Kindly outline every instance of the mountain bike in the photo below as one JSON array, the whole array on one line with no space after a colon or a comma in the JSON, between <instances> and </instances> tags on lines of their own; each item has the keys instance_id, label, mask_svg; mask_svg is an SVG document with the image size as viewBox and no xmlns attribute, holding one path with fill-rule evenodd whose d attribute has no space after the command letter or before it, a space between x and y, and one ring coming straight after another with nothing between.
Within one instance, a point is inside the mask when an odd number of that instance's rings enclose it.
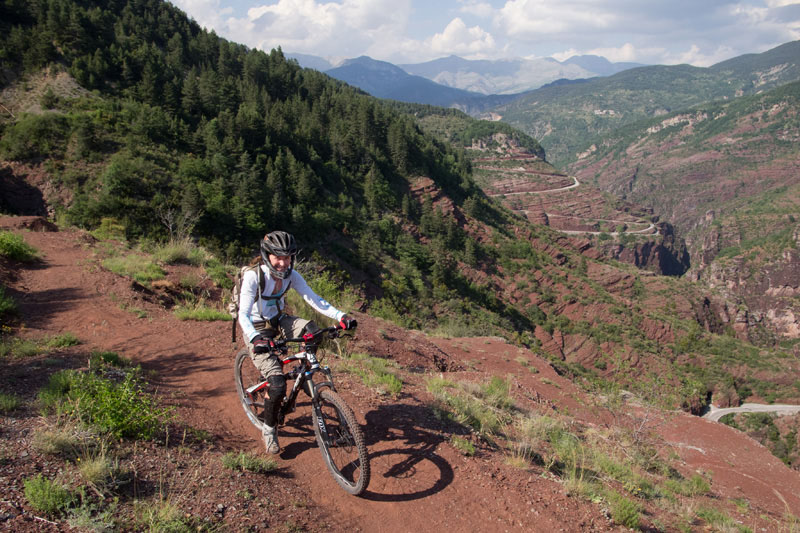
<instances>
[{"instance_id":1,"label":"mountain bike","mask_svg":"<svg viewBox=\"0 0 800 533\"><path fill-rule=\"evenodd\" d=\"M366 491L370 478L370 466L364 436L351 409L336 391L331 370L317 359L317 348L324 339L336 339L342 336L342 327L333 326L299 338L276 340L271 352L278 356L284 366L296 362L293 368L284 374L287 384L293 383L290 391L282 400L278 416L278 428L283 425L287 415L295 410L298 395L301 389L311 398L313 427L316 439L327 467L338 484L350 494L359 495ZM237 353L234 366L235 381L238 395L249 420L261 431L264 425L262 417L268 384L254 365L246 347ZM301 349L296 353L287 356L290 347ZM315 381L320 375L324 376L323 380Z\"/></svg>"}]
</instances>

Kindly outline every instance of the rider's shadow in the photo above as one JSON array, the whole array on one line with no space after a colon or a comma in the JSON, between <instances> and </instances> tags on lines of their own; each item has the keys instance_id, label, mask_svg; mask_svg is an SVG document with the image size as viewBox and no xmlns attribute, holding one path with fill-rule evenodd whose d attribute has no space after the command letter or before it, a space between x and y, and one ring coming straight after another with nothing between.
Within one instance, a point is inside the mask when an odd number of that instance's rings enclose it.
<instances>
[{"instance_id":1,"label":"rider's shadow","mask_svg":"<svg viewBox=\"0 0 800 533\"><path fill-rule=\"evenodd\" d=\"M306 450L317 447L312 422L312 417L310 411L310 402L302 402L298 400L297 405L297 411L293 414L288 415L285 422L280 429L280 437L293 440L281 450L280 457L285 460L295 459ZM298 415L297 412L303 413Z\"/></svg>"},{"instance_id":2,"label":"rider's shadow","mask_svg":"<svg viewBox=\"0 0 800 533\"><path fill-rule=\"evenodd\" d=\"M365 435L369 449L372 479L364 498L376 501L410 501L426 497L439 492L452 483L454 478L453 468L448 461L436 453L437 447L446 440L442 433L444 423L426 406L402 404L384 404L366 414ZM459 425L447 429L452 433L468 433L467 429Z\"/></svg>"}]
</instances>

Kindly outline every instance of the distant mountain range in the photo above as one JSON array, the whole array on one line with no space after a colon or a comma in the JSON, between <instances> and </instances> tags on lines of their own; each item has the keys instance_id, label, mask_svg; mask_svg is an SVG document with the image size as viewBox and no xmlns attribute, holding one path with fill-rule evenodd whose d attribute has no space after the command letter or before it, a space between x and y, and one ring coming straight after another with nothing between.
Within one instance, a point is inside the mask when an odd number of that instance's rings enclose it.
<instances>
[{"instance_id":1,"label":"distant mountain range","mask_svg":"<svg viewBox=\"0 0 800 533\"><path fill-rule=\"evenodd\" d=\"M517 96L515 95L488 95L447 86L437 83L423 76L411 75L401 68L390 63L372 59L366 56L347 60L340 66L324 71L330 76L357 87L375 97L391 99L404 102L425 104L443 107L455 107L463 111L473 113L504 104Z\"/></svg>"},{"instance_id":2,"label":"distant mountain range","mask_svg":"<svg viewBox=\"0 0 800 533\"><path fill-rule=\"evenodd\" d=\"M563 62L550 58L539 59L469 60L453 56L423 63L397 65L363 56L334 64L324 58L311 55L289 53L288 57L295 59L302 67L316 69L361 89L374 96L402 101L458 108L471 113L479 112L508 101L515 95L561 80L572 80L606 76L641 65L634 63L613 63L600 56L575 56Z\"/></svg>"},{"instance_id":3,"label":"distant mountain range","mask_svg":"<svg viewBox=\"0 0 800 533\"><path fill-rule=\"evenodd\" d=\"M424 63L398 65L410 74L422 76L443 85L485 94L516 94L532 90L559 79L577 79L611 75L624 70L642 65L631 63L612 63L606 59L598 56L575 56L563 62L550 58L533 59L475 60L468 60L455 56L451 56Z\"/></svg>"}]
</instances>

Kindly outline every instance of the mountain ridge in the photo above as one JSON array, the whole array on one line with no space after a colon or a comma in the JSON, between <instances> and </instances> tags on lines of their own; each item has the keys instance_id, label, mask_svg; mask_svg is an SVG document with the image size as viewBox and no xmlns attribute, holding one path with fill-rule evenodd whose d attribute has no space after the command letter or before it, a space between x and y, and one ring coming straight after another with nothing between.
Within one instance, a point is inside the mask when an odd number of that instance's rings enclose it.
<instances>
[{"instance_id":1,"label":"mountain ridge","mask_svg":"<svg viewBox=\"0 0 800 533\"><path fill-rule=\"evenodd\" d=\"M393 65L412 75L418 75L444 86L485 95L514 95L534 89L558 79L576 79L610 75L626 69L643 66L637 63L613 63L603 57L590 55L574 56L564 61L548 58L529 59L519 58L511 58L492 60L468 60L455 55L420 63ZM325 72L338 68L355 59L337 60L335 64L324 58L306 54L288 53L287 57L294 58L304 67L313 68ZM414 103L429 103L418 101Z\"/></svg>"}]
</instances>

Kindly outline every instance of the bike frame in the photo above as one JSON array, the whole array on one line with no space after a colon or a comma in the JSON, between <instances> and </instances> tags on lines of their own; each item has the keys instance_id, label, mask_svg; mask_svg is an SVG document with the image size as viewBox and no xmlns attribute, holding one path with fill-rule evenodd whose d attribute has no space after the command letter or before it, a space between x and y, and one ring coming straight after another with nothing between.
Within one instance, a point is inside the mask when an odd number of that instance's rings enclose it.
<instances>
[{"instance_id":1,"label":"bike frame","mask_svg":"<svg viewBox=\"0 0 800 533\"><path fill-rule=\"evenodd\" d=\"M294 379L291 390L281 401L281 407L278 413L278 424L283 425L286 415L294 411L298 394L301 389L311 398L312 406L320 416L318 401L318 390L327 386L335 391L332 373L328 366L320 366L315 354L318 344L309 344L312 340L326 333L337 332L337 327L331 327L319 331L312 335L308 335L303 338L293 338L276 342L276 350L284 350L287 344L305 344L304 349L296 354L281 358L280 353L276 353L284 366L294 361L300 361L300 364L288 372L283 372L287 382ZM252 400L255 393L268 387L268 381L265 380L245 390ZM328 380L317 383L312 378L317 372L322 372ZM322 417L318 416L320 430L327 435ZM252 403L258 406L257 402Z\"/></svg>"}]
</instances>

